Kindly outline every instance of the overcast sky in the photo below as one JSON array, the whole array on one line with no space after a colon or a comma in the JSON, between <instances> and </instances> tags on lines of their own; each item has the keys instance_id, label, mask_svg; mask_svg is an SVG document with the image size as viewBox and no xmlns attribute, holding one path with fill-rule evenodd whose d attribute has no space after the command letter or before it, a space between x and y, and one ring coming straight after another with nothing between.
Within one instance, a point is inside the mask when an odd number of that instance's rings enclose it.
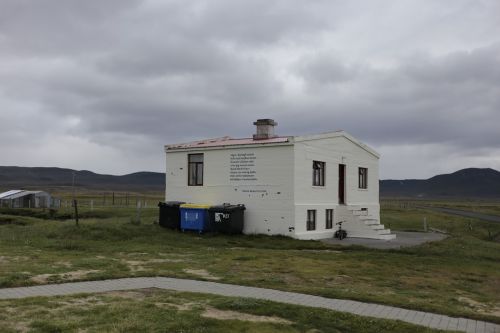
<instances>
[{"instance_id":1,"label":"overcast sky","mask_svg":"<svg viewBox=\"0 0 500 333\"><path fill-rule=\"evenodd\" d=\"M424 178L468 167L489 167L500 170L500 0L359 1L313 0L210 0L150 1L128 0L1 0L0 8L0 165L53 166L86 169L102 173L121 174L143 170L164 171L164 144L221 136L248 137L254 133L253 121L258 118L274 118L279 124L275 131L281 135L309 134L343 129L381 153L380 178Z\"/></svg>"}]
</instances>

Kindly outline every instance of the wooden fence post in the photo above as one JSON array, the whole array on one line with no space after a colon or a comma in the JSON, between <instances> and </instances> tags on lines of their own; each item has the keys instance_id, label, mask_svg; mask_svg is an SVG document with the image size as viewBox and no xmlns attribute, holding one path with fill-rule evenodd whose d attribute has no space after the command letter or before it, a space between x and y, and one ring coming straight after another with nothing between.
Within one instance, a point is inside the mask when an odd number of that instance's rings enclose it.
<instances>
[{"instance_id":1,"label":"wooden fence post","mask_svg":"<svg viewBox=\"0 0 500 333\"><path fill-rule=\"evenodd\" d=\"M78 215L77 200L75 199L74 198L73 202L75 214L75 220L76 226L79 226L79 219Z\"/></svg>"}]
</instances>

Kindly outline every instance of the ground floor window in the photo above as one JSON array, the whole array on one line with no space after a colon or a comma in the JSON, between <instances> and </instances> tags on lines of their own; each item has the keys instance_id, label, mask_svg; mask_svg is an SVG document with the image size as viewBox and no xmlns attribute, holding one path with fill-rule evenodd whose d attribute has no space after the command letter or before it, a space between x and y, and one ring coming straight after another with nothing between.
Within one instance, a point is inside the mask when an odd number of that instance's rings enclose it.
<instances>
[{"instance_id":1,"label":"ground floor window","mask_svg":"<svg viewBox=\"0 0 500 333\"><path fill-rule=\"evenodd\" d=\"M307 224L306 226L308 231L317 229L316 228L316 210L307 210Z\"/></svg>"},{"instance_id":2,"label":"ground floor window","mask_svg":"<svg viewBox=\"0 0 500 333\"><path fill-rule=\"evenodd\" d=\"M328 229L332 229L333 227L333 209L326 209L325 216L326 221L325 228Z\"/></svg>"}]
</instances>

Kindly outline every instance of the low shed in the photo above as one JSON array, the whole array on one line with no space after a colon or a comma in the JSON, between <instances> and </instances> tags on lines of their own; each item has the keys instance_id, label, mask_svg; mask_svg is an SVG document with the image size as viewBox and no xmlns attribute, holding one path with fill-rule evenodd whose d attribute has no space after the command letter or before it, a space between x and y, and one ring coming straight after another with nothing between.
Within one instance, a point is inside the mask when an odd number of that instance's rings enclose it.
<instances>
[{"instance_id":1,"label":"low shed","mask_svg":"<svg viewBox=\"0 0 500 333\"><path fill-rule=\"evenodd\" d=\"M51 197L49 193L42 191L13 190L11 190L6 192L0 193L0 207L21 208L48 208L58 206L58 200Z\"/></svg>"}]
</instances>

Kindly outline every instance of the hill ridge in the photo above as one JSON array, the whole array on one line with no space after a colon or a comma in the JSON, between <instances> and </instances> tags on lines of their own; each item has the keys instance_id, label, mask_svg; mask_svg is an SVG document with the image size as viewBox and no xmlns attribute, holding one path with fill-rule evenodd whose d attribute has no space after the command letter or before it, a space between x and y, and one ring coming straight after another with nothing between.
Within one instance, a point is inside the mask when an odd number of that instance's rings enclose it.
<instances>
[{"instance_id":1,"label":"hill ridge","mask_svg":"<svg viewBox=\"0 0 500 333\"><path fill-rule=\"evenodd\" d=\"M142 171L121 175L100 174L87 170L76 170L67 168L53 167L30 167L8 166L0 166L0 187L4 189L14 187L23 188L65 186L72 186L73 182L73 173L75 176L75 186L92 189L120 190L125 189L156 190L164 191L165 177L165 173Z\"/></svg>"},{"instance_id":2,"label":"hill ridge","mask_svg":"<svg viewBox=\"0 0 500 333\"><path fill-rule=\"evenodd\" d=\"M455 198L500 198L500 172L491 168L466 168L447 174L441 174L425 179L407 179L401 180L389 179L380 181L380 193L381 197L401 197L434 198L446 197Z\"/></svg>"},{"instance_id":3,"label":"hill ridge","mask_svg":"<svg viewBox=\"0 0 500 333\"><path fill-rule=\"evenodd\" d=\"M76 170L68 168L52 167L36 167L0 166L0 188L4 190L16 188L66 187L72 186L73 172L75 173L75 187L102 190L140 190L165 191L165 173L142 171L121 175L100 174L87 170ZM433 198L500 198L500 172L491 168L466 168L447 174L441 174L425 179L392 179L380 180L380 197L388 197Z\"/></svg>"}]
</instances>

